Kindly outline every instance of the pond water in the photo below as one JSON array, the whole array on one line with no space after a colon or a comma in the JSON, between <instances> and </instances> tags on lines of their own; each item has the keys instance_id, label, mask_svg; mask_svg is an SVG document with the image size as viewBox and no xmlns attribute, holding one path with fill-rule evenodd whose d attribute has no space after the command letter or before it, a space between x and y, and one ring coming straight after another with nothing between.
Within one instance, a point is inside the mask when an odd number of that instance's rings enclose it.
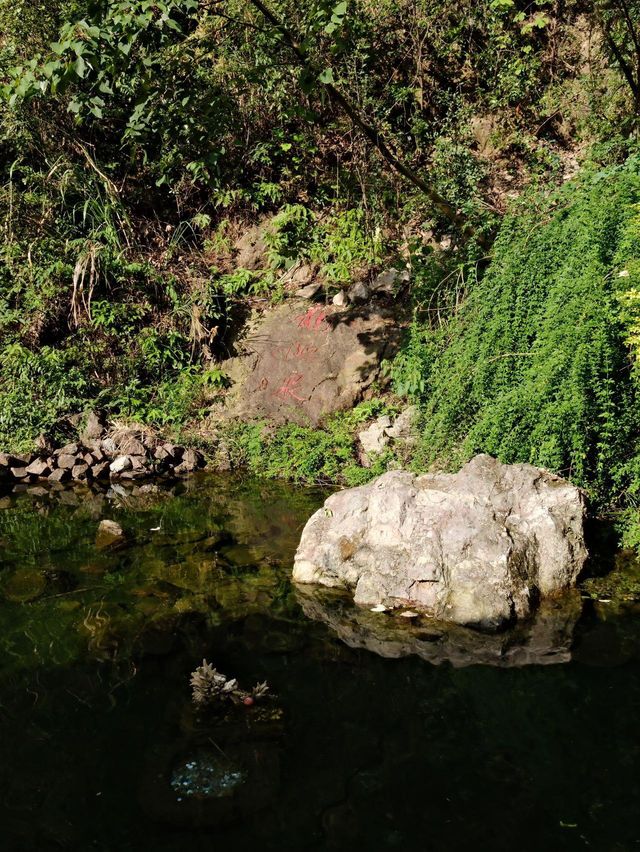
<instances>
[{"instance_id":1,"label":"pond water","mask_svg":"<svg viewBox=\"0 0 640 852\"><path fill-rule=\"evenodd\" d=\"M322 503L323 493L284 485L201 476L170 489L155 486L106 492L33 490L0 498L0 821L2 850L107 850L111 852L201 850L536 850L594 849L602 852L640 849L640 615L635 604L585 603L578 594L543 609L534 623L496 637L354 609L340 596L294 590L289 581L293 555L304 521ZM274 695L269 701L199 712L191 701L189 677L204 657L246 689L266 679ZM98 522L105 517L121 523L128 540L119 550L99 550L95 543Z\"/></svg>"}]
</instances>

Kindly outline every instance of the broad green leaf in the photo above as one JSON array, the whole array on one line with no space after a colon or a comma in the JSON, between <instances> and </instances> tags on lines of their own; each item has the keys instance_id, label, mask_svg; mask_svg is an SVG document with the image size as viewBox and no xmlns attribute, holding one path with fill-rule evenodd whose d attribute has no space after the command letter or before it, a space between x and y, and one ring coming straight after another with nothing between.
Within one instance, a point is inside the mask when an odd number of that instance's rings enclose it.
<instances>
[{"instance_id":1,"label":"broad green leaf","mask_svg":"<svg viewBox=\"0 0 640 852\"><path fill-rule=\"evenodd\" d=\"M332 17L336 23L340 23L344 17L347 11L347 4L346 0L343 0L335 6L333 10Z\"/></svg>"},{"instance_id":2,"label":"broad green leaf","mask_svg":"<svg viewBox=\"0 0 640 852\"><path fill-rule=\"evenodd\" d=\"M170 18L166 18L163 23L170 29L180 33L183 31L177 22Z\"/></svg>"},{"instance_id":3,"label":"broad green leaf","mask_svg":"<svg viewBox=\"0 0 640 852\"><path fill-rule=\"evenodd\" d=\"M333 70L330 68L326 68L318 77L318 81L324 84L330 84L334 82Z\"/></svg>"}]
</instances>

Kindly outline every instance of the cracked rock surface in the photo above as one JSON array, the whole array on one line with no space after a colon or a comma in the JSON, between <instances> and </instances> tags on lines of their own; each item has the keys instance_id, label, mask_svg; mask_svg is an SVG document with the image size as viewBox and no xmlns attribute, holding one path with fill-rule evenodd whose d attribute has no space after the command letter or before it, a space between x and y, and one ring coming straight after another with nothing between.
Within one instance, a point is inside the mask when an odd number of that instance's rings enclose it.
<instances>
[{"instance_id":1,"label":"cracked rock surface","mask_svg":"<svg viewBox=\"0 0 640 852\"><path fill-rule=\"evenodd\" d=\"M244 337L236 344L237 354L222 365L231 380L232 389L223 408L215 415L235 419L267 419L274 423L292 423L317 425L331 412L349 409L361 401L373 382L380 379L381 360L393 357L402 334L401 308L373 304L352 308L316 301L292 299L263 315L259 315L247 324Z\"/></svg>"},{"instance_id":2,"label":"cracked rock surface","mask_svg":"<svg viewBox=\"0 0 640 852\"><path fill-rule=\"evenodd\" d=\"M420 476L404 471L390 471L366 485L333 494L306 524L296 555L293 576L295 582L350 590L357 604L415 605L440 620L492 628L530 614L541 598L573 586L587 558L583 527L586 506L583 493L564 479L528 464L504 465L489 456L479 454L456 474L427 474Z\"/></svg>"}]
</instances>

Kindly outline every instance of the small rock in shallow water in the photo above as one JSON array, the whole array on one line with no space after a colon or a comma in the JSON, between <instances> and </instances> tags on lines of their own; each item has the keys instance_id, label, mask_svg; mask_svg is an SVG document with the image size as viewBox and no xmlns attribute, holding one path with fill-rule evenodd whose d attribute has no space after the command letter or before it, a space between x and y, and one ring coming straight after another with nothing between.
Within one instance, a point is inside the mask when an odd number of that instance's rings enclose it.
<instances>
[{"instance_id":1,"label":"small rock in shallow water","mask_svg":"<svg viewBox=\"0 0 640 852\"><path fill-rule=\"evenodd\" d=\"M102 520L99 525L95 543L97 549L104 549L119 546L125 542L125 535L123 529L117 522L110 520Z\"/></svg>"}]
</instances>

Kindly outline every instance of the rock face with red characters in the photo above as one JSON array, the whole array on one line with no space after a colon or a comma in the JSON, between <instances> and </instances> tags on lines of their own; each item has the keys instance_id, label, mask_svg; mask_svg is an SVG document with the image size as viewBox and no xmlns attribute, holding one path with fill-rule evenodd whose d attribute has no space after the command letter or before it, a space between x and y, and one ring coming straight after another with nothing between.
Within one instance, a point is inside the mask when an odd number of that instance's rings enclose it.
<instances>
[{"instance_id":1,"label":"rock face with red characters","mask_svg":"<svg viewBox=\"0 0 640 852\"><path fill-rule=\"evenodd\" d=\"M381 376L381 362L394 354L400 339L402 323L398 319L397 311L378 305L362 307L343 307L299 299L294 299L251 322L234 358L223 366L234 384L222 415L246 419L264 418L276 423L292 422L304 425L317 425L327 414L352 407L363 399L374 381Z\"/></svg>"}]
</instances>

